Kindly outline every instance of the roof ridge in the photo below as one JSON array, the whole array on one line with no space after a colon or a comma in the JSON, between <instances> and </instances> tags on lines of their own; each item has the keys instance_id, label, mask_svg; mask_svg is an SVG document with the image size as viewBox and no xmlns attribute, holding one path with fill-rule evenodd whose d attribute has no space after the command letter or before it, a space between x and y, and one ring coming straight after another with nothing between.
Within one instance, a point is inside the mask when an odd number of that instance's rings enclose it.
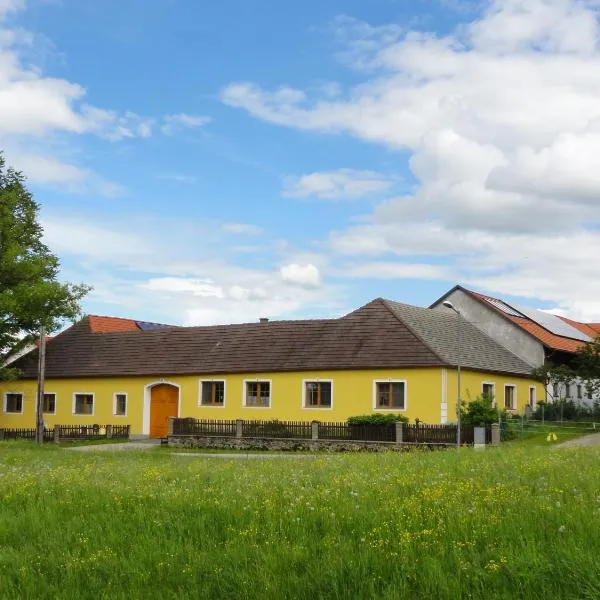
<instances>
[{"instance_id":1,"label":"roof ridge","mask_svg":"<svg viewBox=\"0 0 600 600\"><path fill-rule=\"evenodd\" d=\"M387 310L391 313L393 317L401 323L420 341L443 363L450 366L447 360L442 357L437 351L433 349L429 343L427 343L419 333L417 333L413 327L404 321L394 312L389 304L390 302L394 302L397 304L404 304L383 298L379 298L375 300L381 301ZM407 306L411 306L413 308L422 308L420 307L415 307L411 305L405 304L403 305ZM430 310L424 308L422 310Z\"/></svg>"}]
</instances>

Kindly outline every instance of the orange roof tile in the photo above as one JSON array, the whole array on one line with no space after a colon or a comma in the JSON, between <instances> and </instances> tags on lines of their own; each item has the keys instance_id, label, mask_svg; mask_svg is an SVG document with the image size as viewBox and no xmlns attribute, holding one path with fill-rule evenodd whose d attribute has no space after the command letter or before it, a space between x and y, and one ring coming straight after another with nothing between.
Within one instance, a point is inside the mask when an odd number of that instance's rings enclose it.
<instances>
[{"instance_id":1,"label":"orange roof tile","mask_svg":"<svg viewBox=\"0 0 600 600\"><path fill-rule=\"evenodd\" d=\"M511 321L526 331L548 347L552 349L574 353L584 344L581 340L560 336L553 333L528 318L516 317L505 313L487 300L504 301L469 290L464 290L479 299L485 301L487 305L505 318ZM584 331L577 325L585 327L585 324L580 323L563 318L567 322L589 336L588 331Z\"/></svg>"},{"instance_id":2,"label":"orange roof tile","mask_svg":"<svg viewBox=\"0 0 600 600\"><path fill-rule=\"evenodd\" d=\"M123 332L140 331L136 321L129 319L114 317L91 315L87 316L89 327L91 333L112 333Z\"/></svg>"}]
</instances>

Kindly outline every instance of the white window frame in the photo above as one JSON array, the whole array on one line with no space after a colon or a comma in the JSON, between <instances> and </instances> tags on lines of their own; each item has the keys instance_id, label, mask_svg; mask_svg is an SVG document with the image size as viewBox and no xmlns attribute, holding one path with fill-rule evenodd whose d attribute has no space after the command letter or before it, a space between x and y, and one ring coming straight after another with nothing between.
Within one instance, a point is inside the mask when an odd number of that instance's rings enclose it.
<instances>
[{"instance_id":1,"label":"white window frame","mask_svg":"<svg viewBox=\"0 0 600 600\"><path fill-rule=\"evenodd\" d=\"M113 392L113 416L118 417L127 417L128 415L129 402L128 393L120 391L122 392ZM124 414L117 414L117 395L124 395L126 403L125 407L126 409ZM95 410L95 405L94 407ZM95 404L95 400L94 403Z\"/></svg>"},{"instance_id":2,"label":"white window frame","mask_svg":"<svg viewBox=\"0 0 600 600\"><path fill-rule=\"evenodd\" d=\"M527 401L529 406L533 409L534 409L536 404L537 404L537 387L533 385L529 385L529 389ZM531 397L531 390L533 390L533 404L530 403Z\"/></svg>"},{"instance_id":3,"label":"white window frame","mask_svg":"<svg viewBox=\"0 0 600 600\"><path fill-rule=\"evenodd\" d=\"M493 381L482 381L481 384L481 391L482 397L484 393L483 389L484 385L490 385L492 386L493 394L493 398L492 407L496 407L497 403L496 392L496 383Z\"/></svg>"},{"instance_id":4,"label":"white window frame","mask_svg":"<svg viewBox=\"0 0 600 600\"><path fill-rule=\"evenodd\" d=\"M273 400L273 384L271 379L255 378L257 379L244 379L242 385L243 385L242 404L242 408L264 410L268 410L272 408ZM246 404L247 398L247 383L259 383L261 382L269 383L270 392L269 401L269 406L249 406Z\"/></svg>"},{"instance_id":5,"label":"white window frame","mask_svg":"<svg viewBox=\"0 0 600 600\"><path fill-rule=\"evenodd\" d=\"M25 396L24 392L20 391L8 391L4 393L3 406L3 413L9 415L22 415L24 412L24 406ZM17 395L17 394L21 396L21 411L7 411L7 396L10 394Z\"/></svg>"},{"instance_id":6,"label":"white window frame","mask_svg":"<svg viewBox=\"0 0 600 600\"><path fill-rule=\"evenodd\" d=\"M374 411L383 412L406 412L408 408L408 384L406 379L385 379L379 378L374 380L373 379L372 398L372 406ZM387 408L382 408L377 406L377 383L404 383L404 408L393 407Z\"/></svg>"},{"instance_id":7,"label":"white window frame","mask_svg":"<svg viewBox=\"0 0 600 600\"><path fill-rule=\"evenodd\" d=\"M333 379L310 378L308 379L302 379L302 403L301 408L304 410L316 410L320 411L327 410L333 410L334 404L334 383ZM306 406L306 383L331 383L331 403L329 407L321 406Z\"/></svg>"},{"instance_id":8,"label":"white window frame","mask_svg":"<svg viewBox=\"0 0 600 600\"><path fill-rule=\"evenodd\" d=\"M516 411L518 406L517 388L517 384L504 384L504 391L502 408L503 408L510 411ZM510 408L506 408L505 404L506 398L506 388L507 388L511 386L514 390L513 399L514 403L514 407Z\"/></svg>"},{"instance_id":9,"label":"white window frame","mask_svg":"<svg viewBox=\"0 0 600 600\"><path fill-rule=\"evenodd\" d=\"M91 392L74 392L72 398L72 416L77 416L90 417L94 416L96 404L95 399L95 393ZM76 413L76 397L79 395L92 395L92 413Z\"/></svg>"},{"instance_id":10,"label":"white window frame","mask_svg":"<svg viewBox=\"0 0 600 600\"><path fill-rule=\"evenodd\" d=\"M198 399L197 404L198 408L219 409L225 408L227 401L227 383L225 379L199 379L198 395ZM202 383L223 383L223 404L202 404Z\"/></svg>"},{"instance_id":11,"label":"white window frame","mask_svg":"<svg viewBox=\"0 0 600 600\"><path fill-rule=\"evenodd\" d=\"M56 415L57 399L57 393L44 390L44 395L53 395L54 397L54 412L47 412L43 411L43 414L53 416L51 415ZM43 406L42 404L42 408L43 410Z\"/></svg>"}]
</instances>

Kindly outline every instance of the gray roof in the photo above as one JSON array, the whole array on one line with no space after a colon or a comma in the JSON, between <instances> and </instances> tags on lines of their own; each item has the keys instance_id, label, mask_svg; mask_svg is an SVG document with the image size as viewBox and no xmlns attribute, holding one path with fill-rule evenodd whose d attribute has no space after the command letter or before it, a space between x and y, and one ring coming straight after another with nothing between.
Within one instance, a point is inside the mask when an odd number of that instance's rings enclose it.
<instances>
[{"instance_id":1,"label":"gray roof","mask_svg":"<svg viewBox=\"0 0 600 600\"><path fill-rule=\"evenodd\" d=\"M406 325L445 362L451 365L457 365L459 358L462 367L486 371L530 375L532 370L531 366L500 345L461 316L453 312L416 307L388 300L383 301L394 315Z\"/></svg>"}]
</instances>

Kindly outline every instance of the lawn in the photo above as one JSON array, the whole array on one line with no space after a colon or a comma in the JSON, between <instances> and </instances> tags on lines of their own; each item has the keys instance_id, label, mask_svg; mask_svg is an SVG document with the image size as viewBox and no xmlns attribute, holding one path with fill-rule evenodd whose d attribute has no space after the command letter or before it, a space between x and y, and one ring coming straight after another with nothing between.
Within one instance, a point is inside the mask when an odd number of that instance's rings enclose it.
<instances>
[{"instance_id":1,"label":"lawn","mask_svg":"<svg viewBox=\"0 0 600 600\"><path fill-rule=\"evenodd\" d=\"M73 453L53 447L38 449L27 443L0 444L0 598L104 599L139 598L282 599L335 599L600 598L600 486L599 451L593 448L569 450L505 445L499 449L321 456L295 461L272 458L257 460L173 456L161 452Z\"/></svg>"}]
</instances>

